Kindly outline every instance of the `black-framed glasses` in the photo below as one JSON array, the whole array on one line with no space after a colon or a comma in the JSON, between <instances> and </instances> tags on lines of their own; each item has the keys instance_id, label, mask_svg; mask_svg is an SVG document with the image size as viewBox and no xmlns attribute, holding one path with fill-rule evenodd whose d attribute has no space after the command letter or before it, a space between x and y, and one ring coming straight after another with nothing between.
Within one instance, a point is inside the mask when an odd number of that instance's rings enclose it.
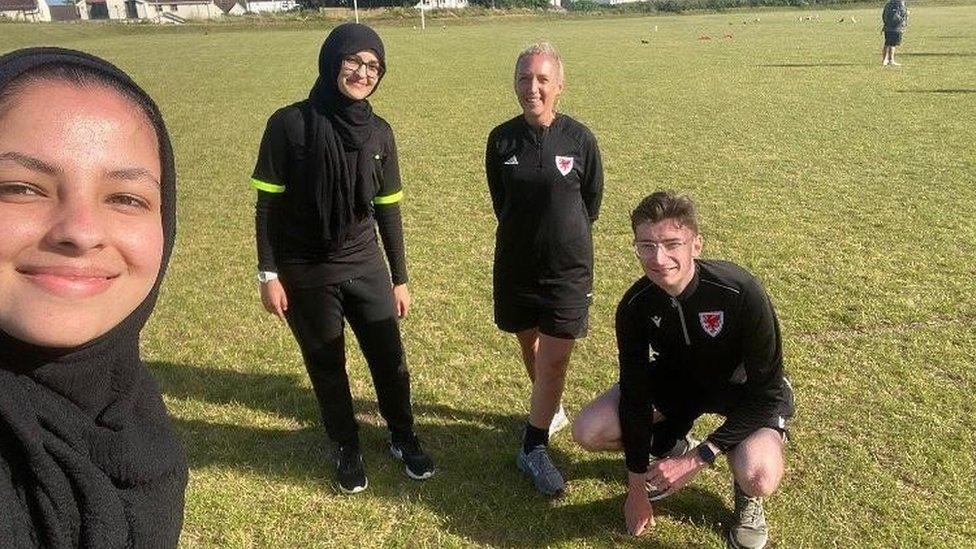
<instances>
[{"instance_id":1,"label":"black-framed glasses","mask_svg":"<svg viewBox=\"0 0 976 549\"><path fill-rule=\"evenodd\" d=\"M358 72L361 67L366 67L366 75L371 78L377 78L382 72L382 66L376 61L366 61L355 55L346 56L342 61L342 68L351 72Z\"/></svg>"},{"instance_id":2,"label":"black-framed glasses","mask_svg":"<svg viewBox=\"0 0 976 549\"><path fill-rule=\"evenodd\" d=\"M660 249L667 253L674 253L691 240L678 241L680 240L669 240L664 242L644 241L635 242L634 246L636 255L641 258L650 258L655 257Z\"/></svg>"}]
</instances>

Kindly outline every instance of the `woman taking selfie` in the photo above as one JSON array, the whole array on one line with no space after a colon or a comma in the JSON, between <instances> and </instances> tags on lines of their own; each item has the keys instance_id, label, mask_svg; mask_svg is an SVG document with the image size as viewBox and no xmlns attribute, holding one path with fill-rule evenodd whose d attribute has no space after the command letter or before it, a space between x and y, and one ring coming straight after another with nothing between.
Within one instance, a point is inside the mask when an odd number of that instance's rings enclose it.
<instances>
[{"instance_id":1,"label":"woman taking selfie","mask_svg":"<svg viewBox=\"0 0 976 549\"><path fill-rule=\"evenodd\" d=\"M175 239L175 171L169 138L156 104L123 72L103 60L76 51L37 47L0 56L0 408L0 543L5 547L176 547L180 535L187 470L185 455L173 433L158 388L139 356L139 335L154 306Z\"/></svg>"}]
</instances>

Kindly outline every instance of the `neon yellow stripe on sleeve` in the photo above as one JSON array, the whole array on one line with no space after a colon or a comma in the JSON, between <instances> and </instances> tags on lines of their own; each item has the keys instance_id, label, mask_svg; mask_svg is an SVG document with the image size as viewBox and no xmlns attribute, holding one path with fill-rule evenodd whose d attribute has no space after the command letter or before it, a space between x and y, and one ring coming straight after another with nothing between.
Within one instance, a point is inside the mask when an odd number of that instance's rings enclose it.
<instances>
[{"instance_id":1,"label":"neon yellow stripe on sleeve","mask_svg":"<svg viewBox=\"0 0 976 549\"><path fill-rule=\"evenodd\" d=\"M388 195L380 196L375 197L373 201L374 205L387 205L396 203L402 200L403 196L403 190Z\"/></svg>"},{"instance_id":2,"label":"neon yellow stripe on sleeve","mask_svg":"<svg viewBox=\"0 0 976 549\"><path fill-rule=\"evenodd\" d=\"M250 181L251 186L258 190L259 190L271 193L281 193L285 192L285 185L277 185L269 183L253 178Z\"/></svg>"}]
</instances>

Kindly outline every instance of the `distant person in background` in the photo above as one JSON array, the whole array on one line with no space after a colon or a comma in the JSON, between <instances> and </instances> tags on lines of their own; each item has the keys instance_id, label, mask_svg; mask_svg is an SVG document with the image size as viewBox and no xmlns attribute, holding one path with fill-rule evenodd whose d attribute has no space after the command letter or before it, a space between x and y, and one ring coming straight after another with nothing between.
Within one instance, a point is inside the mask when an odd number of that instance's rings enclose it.
<instances>
[{"instance_id":1,"label":"distant person in background","mask_svg":"<svg viewBox=\"0 0 976 549\"><path fill-rule=\"evenodd\" d=\"M727 261L698 259L702 248L695 205L688 196L660 190L642 200L631 215L635 252L645 274L625 293L618 306L615 321L620 372L619 382L583 409L573 426L574 439L588 451L624 451L629 491L623 508L628 532L638 536L654 523L651 503L681 489L721 454L726 454L733 474L735 517L728 536L733 548L764 548L769 537L761 499L776 492L783 475L787 422L794 410L792 389L784 376L780 331L773 307L759 280L742 268ZM698 446L685 442L694 422L706 412L723 416L725 421Z\"/></svg>"},{"instance_id":2,"label":"distant person in background","mask_svg":"<svg viewBox=\"0 0 976 549\"><path fill-rule=\"evenodd\" d=\"M896 62L894 58L895 48L901 44L903 32L908 23L909 12L904 0L888 0L883 9L882 16L884 43L882 51L882 60L883 66L900 66L900 63Z\"/></svg>"},{"instance_id":3,"label":"distant person in background","mask_svg":"<svg viewBox=\"0 0 976 549\"><path fill-rule=\"evenodd\" d=\"M494 319L500 330L516 334L532 387L529 416L517 460L518 467L531 477L536 488L547 495L559 495L564 489L564 480L547 451L550 433L569 425L561 401L569 359L576 339L586 336L593 283L592 223L597 219L603 192L603 175L601 159L595 136L582 124L555 110L564 86L563 60L551 44L544 42L530 46L520 53L515 63L514 90L523 113L491 130L486 147L485 169L494 211L498 221L494 259Z\"/></svg>"},{"instance_id":4,"label":"distant person in background","mask_svg":"<svg viewBox=\"0 0 976 549\"><path fill-rule=\"evenodd\" d=\"M366 490L368 483L363 463L346 366L344 323L348 319L370 370L380 411L390 432L389 453L405 464L406 475L418 481L432 477L436 468L415 434L410 395L410 381L398 321L409 314L410 301L400 207L402 192L394 135L389 124L373 112L367 99L377 88L386 71L385 50L379 36L366 25L347 23L334 28L321 47L318 78L307 99L280 109L270 117L261 144L251 183L257 189L256 234L261 299L266 311L286 319L299 344L332 446L338 484L342 493L353 494ZM377 226L389 266L389 270L377 242Z\"/></svg>"},{"instance_id":5,"label":"distant person in background","mask_svg":"<svg viewBox=\"0 0 976 549\"><path fill-rule=\"evenodd\" d=\"M188 476L186 456L173 431L159 389L139 355L139 334L153 310L174 243L176 228L176 177L171 145L162 117L152 99L122 71L101 59L76 51L54 48L30 48L0 56L0 496L0 546L7 548L176 548L183 523L184 493Z\"/></svg>"}]
</instances>

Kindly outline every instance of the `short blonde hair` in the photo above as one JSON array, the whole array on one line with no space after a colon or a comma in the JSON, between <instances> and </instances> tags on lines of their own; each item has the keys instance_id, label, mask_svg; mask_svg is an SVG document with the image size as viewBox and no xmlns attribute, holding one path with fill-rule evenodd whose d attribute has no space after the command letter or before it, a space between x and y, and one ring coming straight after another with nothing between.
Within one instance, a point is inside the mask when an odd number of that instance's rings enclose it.
<instances>
[{"instance_id":1,"label":"short blonde hair","mask_svg":"<svg viewBox=\"0 0 976 549\"><path fill-rule=\"evenodd\" d=\"M515 65L514 78L517 80L520 65L525 58L535 55L543 55L548 57L557 65L557 74L560 81L564 81L564 67L562 58L555 46L547 41L539 41L524 48L518 56Z\"/></svg>"}]
</instances>

